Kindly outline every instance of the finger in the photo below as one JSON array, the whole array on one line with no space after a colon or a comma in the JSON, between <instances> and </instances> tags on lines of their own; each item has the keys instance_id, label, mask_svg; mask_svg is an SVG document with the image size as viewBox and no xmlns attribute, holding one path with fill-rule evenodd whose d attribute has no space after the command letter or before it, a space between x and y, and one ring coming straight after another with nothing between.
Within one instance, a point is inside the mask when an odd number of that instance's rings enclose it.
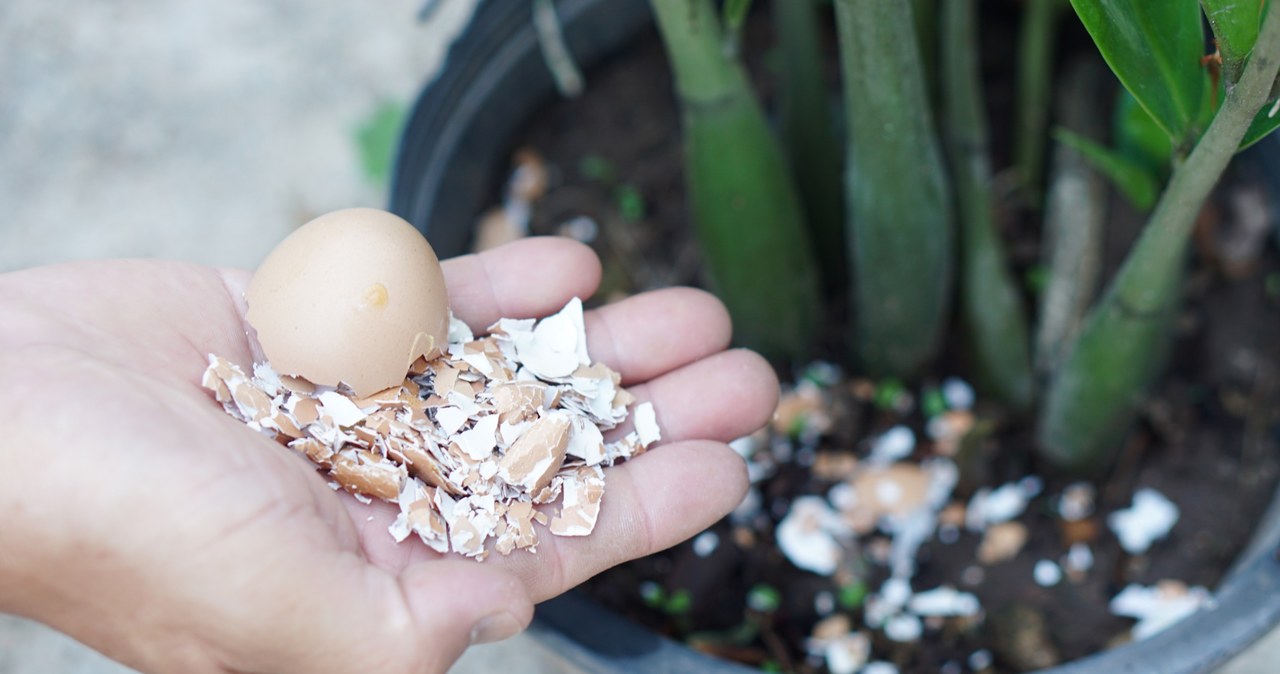
<instances>
[{"instance_id":1,"label":"finger","mask_svg":"<svg viewBox=\"0 0 1280 674\"><path fill-rule=\"evenodd\" d=\"M370 503L363 503L348 494L343 494L343 502L356 525L362 551L371 564L393 573L400 573L412 565L442 558L440 554L425 545L415 535L398 543L389 530L401 511L397 504L376 500Z\"/></svg>"},{"instance_id":2,"label":"finger","mask_svg":"<svg viewBox=\"0 0 1280 674\"><path fill-rule=\"evenodd\" d=\"M622 375L624 385L639 381L644 381L722 350L728 346L731 335L731 322L725 306L710 293L692 288L669 288L636 295L589 312L585 316L589 352L593 360L605 363Z\"/></svg>"},{"instance_id":3,"label":"finger","mask_svg":"<svg viewBox=\"0 0 1280 674\"><path fill-rule=\"evenodd\" d=\"M455 315L476 330L481 331L501 318L541 317L558 311L573 297L589 298L599 284L601 269L599 260L590 248L571 239L559 237L532 237L482 252L447 260L443 264L452 309Z\"/></svg>"},{"instance_id":4,"label":"finger","mask_svg":"<svg viewBox=\"0 0 1280 674\"><path fill-rule=\"evenodd\" d=\"M507 556L491 556L487 562L506 569L522 580L535 603L549 599L620 563L666 549L706 529L741 503L748 486L745 464L735 452L721 442L693 441L672 444L642 455L607 471L605 494L595 531L587 537L560 537L542 532L536 554L519 550Z\"/></svg>"},{"instance_id":5,"label":"finger","mask_svg":"<svg viewBox=\"0 0 1280 674\"><path fill-rule=\"evenodd\" d=\"M532 616L533 604L521 580L506 570L465 560L439 560L411 566L396 576L368 567L357 557L312 556L269 571L270 581L254 589L256 601L236 629L243 637L232 640L233 648L220 658L231 671L312 672L318 674L354 672L385 672L389 674L443 674L470 644L506 638L524 629Z\"/></svg>"},{"instance_id":6,"label":"finger","mask_svg":"<svg viewBox=\"0 0 1280 674\"><path fill-rule=\"evenodd\" d=\"M416 564L400 575L400 586L416 623L417 643L425 653L414 672L422 671L420 662L434 657L427 671L445 673L469 645L493 642L511 637L525 629L532 618L534 605L522 581L508 571L467 560L448 559ZM405 648L409 644L388 644L389 647Z\"/></svg>"},{"instance_id":7,"label":"finger","mask_svg":"<svg viewBox=\"0 0 1280 674\"><path fill-rule=\"evenodd\" d=\"M758 354L743 348L718 353L629 389L640 402L652 402L661 435L661 443L698 439L707 439L728 442L756 431L770 420L779 398L779 384L772 367ZM631 418L606 437L613 438L629 432L634 426Z\"/></svg>"}]
</instances>

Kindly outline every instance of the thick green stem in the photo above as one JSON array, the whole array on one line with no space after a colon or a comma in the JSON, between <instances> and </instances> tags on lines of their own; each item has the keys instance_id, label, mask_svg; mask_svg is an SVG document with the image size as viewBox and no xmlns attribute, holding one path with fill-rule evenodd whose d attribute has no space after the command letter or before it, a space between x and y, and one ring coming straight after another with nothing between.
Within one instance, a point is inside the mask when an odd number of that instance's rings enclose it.
<instances>
[{"instance_id":1,"label":"thick green stem","mask_svg":"<svg viewBox=\"0 0 1280 674\"><path fill-rule=\"evenodd\" d=\"M1200 209L1238 147L1255 116L1265 102L1280 65L1280 12L1268 12L1257 45L1238 83L1227 91L1226 99L1191 154L1175 171L1141 236L1098 306L1094 309L1048 393L1040 431L1041 450L1047 459L1064 468L1091 472L1110 462L1111 453L1131 424L1139 400L1160 369L1180 297L1181 283L1190 234Z\"/></svg>"},{"instance_id":2,"label":"thick green stem","mask_svg":"<svg viewBox=\"0 0 1280 674\"><path fill-rule=\"evenodd\" d=\"M821 263L824 284L830 294L841 292L847 282L841 187L842 153L830 108L829 90L824 73L821 36L817 3L813 0L773 0L772 6L782 59L782 74L778 96L781 133L808 220L812 228L817 257Z\"/></svg>"},{"instance_id":3,"label":"thick green stem","mask_svg":"<svg viewBox=\"0 0 1280 674\"><path fill-rule=\"evenodd\" d=\"M686 178L711 285L730 309L738 342L775 358L802 358L816 333L818 290L816 269L798 197L782 153L740 64L724 54L722 31L711 0L651 0L674 73L677 95L681 105L686 159Z\"/></svg>"},{"instance_id":4,"label":"thick green stem","mask_svg":"<svg viewBox=\"0 0 1280 674\"><path fill-rule=\"evenodd\" d=\"M846 186L848 228L853 268L852 295L856 329L854 343L861 362L873 375L911 376L935 353L946 317L953 260L950 191L930 113L909 2L898 0L836 0L848 135Z\"/></svg>"},{"instance_id":5,"label":"thick green stem","mask_svg":"<svg viewBox=\"0 0 1280 674\"><path fill-rule=\"evenodd\" d=\"M1235 83L1241 75L1248 56L1255 44L1265 3L1265 0L1201 0L1201 5L1212 29L1222 61L1223 75L1228 83Z\"/></svg>"},{"instance_id":6,"label":"thick green stem","mask_svg":"<svg viewBox=\"0 0 1280 674\"><path fill-rule=\"evenodd\" d=\"M1020 29L1017 66L1015 166L1022 183L1038 205L1040 200L1049 107L1051 92L1053 55L1058 17L1066 6L1063 0L1026 0Z\"/></svg>"},{"instance_id":7,"label":"thick green stem","mask_svg":"<svg viewBox=\"0 0 1280 674\"><path fill-rule=\"evenodd\" d=\"M1054 150L1049 169L1041 241L1042 258L1049 271L1049 280L1040 297L1040 315L1034 350L1036 375L1041 383L1049 381L1060 366L1082 325L1095 296L1101 272L1104 227L1107 212L1106 185L1081 152L1067 143L1059 143ZM1083 138L1097 141L1106 135L1106 119L1096 114L1096 103L1113 87L1114 79L1104 65L1093 60L1075 62L1065 70L1061 86L1055 98L1059 124L1079 132Z\"/></svg>"},{"instance_id":8,"label":"thick green stem","mask_svg":"<svg viewBox=\"0 0 1280 674\"><path fill-rule=\"evenodd\" d=\"M939 5L946 0L912 0L913 19L915 26L917 43L920 53L927 97L932 105L932 109L936 115L941 101L938 72L940 66L938 57Z\"/></svg>"},{"instance_id":9,"label":"thick green stem","mask_svg":"<svg viewBox=\"0 0 1280 674\"><path fill-rule=\"evenodd\" d=\"M986 121L983 108L977 46L977 0L948 0L943 4L941 76L945 135L955 189L960 228L961 256L959 272L961 317L967 336L967 347L973 357L978 381L1014 409L1025 410L1030 406L1033 390L1027 326L1022 299L1007 265L1007 256L993 221L989 183L991 174Z\"/></svg>"}]
</instances>

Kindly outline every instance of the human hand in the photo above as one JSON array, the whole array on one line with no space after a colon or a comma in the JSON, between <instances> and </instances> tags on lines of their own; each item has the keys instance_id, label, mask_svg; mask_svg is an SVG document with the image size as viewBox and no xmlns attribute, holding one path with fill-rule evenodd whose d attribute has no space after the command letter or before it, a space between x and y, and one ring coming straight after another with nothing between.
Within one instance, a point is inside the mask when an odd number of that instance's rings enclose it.
<instances>
[{"instance_id":1,"label":"human hand","mask_svg":"<svg viewBox=\"0 0 1280 674\"><path fill-rule=\"evenodd\" d=\"M654 403L664 440L650 451L607 472L608 489L596 531L585 539L543 535L536 554L520 551L480 563L436 554L413 538L397 546L386 531L399 509L388 503L364 504L333 490L306 460L228 417L199 384L209 352L248 366L256 355L245 333L243 293L249 274L167 262L109 261L40 268L0 276L0 429L0 609L40 620L130 666L149 672L444 672L470 643L510 636L528 624L533 604L561 593L607 567L671 546L709 525L739 503L746 486L745 467L723 443L765 424L777 399L773 371L750 351L726 351L730 324L721 304L703 292L676 288L648 293L587 313L591 356L619 371L632 393ZM444 262L452 308L477 331L500 317L542 316L557 310L572 296L589 296L599 282L599 263L588 249L565 239L530 239L483 254Z\"/></svg>"}]
</instances>

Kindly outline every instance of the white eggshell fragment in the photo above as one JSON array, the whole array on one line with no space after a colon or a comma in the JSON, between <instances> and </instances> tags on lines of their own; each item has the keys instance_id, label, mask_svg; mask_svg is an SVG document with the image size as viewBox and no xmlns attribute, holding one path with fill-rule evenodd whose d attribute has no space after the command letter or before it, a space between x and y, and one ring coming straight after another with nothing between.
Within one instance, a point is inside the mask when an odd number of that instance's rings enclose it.
<instances>
[{"instance_id":1,"label":"white eggshell fragment","mask_svg":"<svg viewBox=\"0 0 1280 674\"><path fill-rule=\"evenodd\" d=\"M299 228L277 246L256 271L246 293L248 322L255 330L265 356L278 372L302 377L316 384L335 386L343 382L361 397L401 383L413 362L420 356L429 357L448 343L449 311L443 272L432 248L413 226L389 212L363 208L336 211L316 218Z\"/></svg>"}]
</instances>

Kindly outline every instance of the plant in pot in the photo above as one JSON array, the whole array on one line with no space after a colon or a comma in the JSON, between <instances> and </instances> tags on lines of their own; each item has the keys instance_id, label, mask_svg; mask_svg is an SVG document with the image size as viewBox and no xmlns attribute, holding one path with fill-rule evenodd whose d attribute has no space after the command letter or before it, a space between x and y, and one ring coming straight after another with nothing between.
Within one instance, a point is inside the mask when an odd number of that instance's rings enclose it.
<instances>
[{"instance_id":1,"label":"plant in pot","mask_svg":"<svg viewBox=\"0 0 1280 674\"><path fill-rule=\"evenodd\" d=\"M788 418L781 419L773 437L745 450L756 469L769 474L756 491L766 504L700 538L684 554L622 572L591 591L604 598L630 594L649 622L701 649L745 661L763 669L856 671L872 659L908 671L1025 669L1054 664L1061 616L998 593L1001 574L1023 573L1056 588L1040 597L1066 606L1059 613L1096 616L1077 605L1085 594L1102 594L1103 614L1122 580L1157 577L1143 568L1142 543L1131 556L1095 516L1066 514L1073 504L1120 510L1113 526L1118 537L1160 528L1172 505L1154 492L1128 507L1135 480L1133 429L1142 402L1163 370L1177 333L1189 252L1201 206L1236 152L1280 124L1271 109L1280 64L1280 18L1259 2L1074 3L1070 6L1127 94L1121 97L1113 149L1072 131L1056 135L1072 152L1058 148L1047 182L1043 168L1049 83L1073 78L1049 56L1066 3L1029 0L1022 6L1012 188L993 180L978 6L973 0L871 2L834 0L843 114L831 125L817 3L774 1L766 18L776 34L778 123L770 123L741 59L753 52L743 33L749 2L653 0L650 5L667 52L683 126L685 179L709 284L731 308L739 340L791 366L818 354L841 361L848 379L830 367L798 368ZM1250 628L1196 642L1194 620L1076 667L1108 672L1146 662L1149 671L1200 671L1237 650L1274 622L1275 609L1257 600L1275 561L1245 554L1242 568L1251 570L1216 599L1219 612L1237 601L1251 607ZM444 170L467 173L456 149L487 134L437 128L454 152L423 152L425 95L403 145L392 206L416 223L439 222ZM1137 239L1098 293L1102 231L1089 198L1073 200L1059 175L1083 155L1139 205L1151 205ZM590 662L593 669L727 671L651 638L617 636L611 620L553 607L544 619L614 657ZM571 51L587 62L611 41L602 24L623 35L644 19L641 3L616 3L612 23L593 24L604 3L564 2L558 7ZM1012 245L1000 227L1014 209L1045 246L1039 293L1030 298L1016 280L1006 249ZM511 32L529 17L481 6L476 23L508 39L491 41L493 54L533 45L533 32ZM1196 607L1206 595L1182 586L1137 587L1129 602ZM489 117L482 97L470 88L453 108ZM1061 107L1083 108L1081 127L1094 123L1106 105L1068 100ZM977 382L980 404L975 415L961 373ZM420 155L437 174L425 200ZM1084 550L1117 569L1091 567L1072 553ZM1004 525L1035 522L1047 525L1048 534ZM756 557L723 554L728 548L756 549ZM1205 50L1205 17L1218 50ZM1034 299L1039 318L1032 329L1027 299ZM518 122L494 122L508 138ZM737 575L742 587L713 592ZM1095 585L1053 575L1094 576ZM454 55L487 42L460 42ZM706 570L690 571L689 560L704 559ZM512 87L519 66L502 71Z\"/></svg>"}]
</instances>

